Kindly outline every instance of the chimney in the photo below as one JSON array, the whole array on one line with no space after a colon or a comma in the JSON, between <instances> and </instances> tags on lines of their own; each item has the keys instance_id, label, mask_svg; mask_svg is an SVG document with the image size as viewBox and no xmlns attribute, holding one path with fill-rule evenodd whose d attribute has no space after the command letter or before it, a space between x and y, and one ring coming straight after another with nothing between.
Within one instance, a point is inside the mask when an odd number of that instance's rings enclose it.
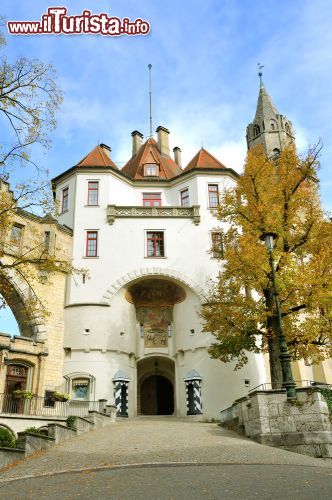
<instances>
[{"instance_id":1,"label":"chimney","mask_svg":"<svg viewBox=\"0 0 332 500\"><path fill-rule=\"evenodd\" d=\"M170 156L169 145L169 130L159 125L156 131L158 135L158 148L160 152L160 153L165 155Z\"/></svg>"},{"instance_id":2,"label":"chimney","mask_svg":"<svg viewBox=\"0 0 332 500\"><path fill-rule=\"evenodd\" d=\"M178 147L174 147L173 150L174 156L174 160L177 165L181 168L182 168L181 155L181 149Z\"/></svg>"},{"instance_id":3,"label":"chimney","mask_svg":"<svg viewBox=\"0 0 332 500\"><path fill-rule=\"evenodd\" d=\"M100 146L110 159L111 152L111 148L107 145L103 143L101 143Z\"/></svg>"},{"instance_id":4,"label":"chimney","mask_svg":"<svg viewBox=\"0 0 332 500\"><path fill-rule=\"evenodd\" d=\"M136 130L131 133L132 139L132 156L135 156L143 143L143 134Z\"/></svg>"}]
</instances>

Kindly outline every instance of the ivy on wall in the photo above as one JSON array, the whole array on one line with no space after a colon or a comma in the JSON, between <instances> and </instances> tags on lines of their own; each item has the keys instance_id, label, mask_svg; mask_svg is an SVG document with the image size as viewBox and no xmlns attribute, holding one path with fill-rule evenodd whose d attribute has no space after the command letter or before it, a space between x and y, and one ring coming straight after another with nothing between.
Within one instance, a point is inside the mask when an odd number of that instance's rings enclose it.
<instances>
[{"instance_id":1,"label":"ivy on wall","mask_svg":"<svg viewBox=\"0 0 332 500\"><path fill-rule=\"evenodd\" d=\"M319 388L319 392L323 395L326 400L328 407L330 415L332 415L332 389L330 388Z\"/></svg>"}]
</instances>

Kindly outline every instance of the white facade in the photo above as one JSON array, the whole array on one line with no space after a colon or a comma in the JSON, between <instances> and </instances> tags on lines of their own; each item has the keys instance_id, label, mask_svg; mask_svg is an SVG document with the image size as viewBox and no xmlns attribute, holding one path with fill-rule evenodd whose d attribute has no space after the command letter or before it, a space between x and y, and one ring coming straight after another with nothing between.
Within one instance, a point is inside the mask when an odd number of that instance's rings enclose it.
<instances>
[{"instance_id":1,"label":"white facade","mask_svg":"<svg viewBox=\"0 0 332 500\"><path fill-rule=\"evenodd\" d=\"M236 173L220 165L213 168L198 166L168 179L157 178L135 179L110 166L79 165L54 180L56 195L61 209L63 190L68 188L68 210L59 214L59 222L73 228L73 262L75 267L88 269L88 276L73 276L68 283L65 313L65 351L64 374L67 381L67 389L74 397L89 399L105 399L110 403L116 402L120 413L124 415L172 413L181 416L202 412L201 418L218 418L219 412L247 392L249 383L252 388L266 381L263 357L249 353L249 362L242 370L234 371L234 366L210 359L207 349L213 338L203 333L198 313L211 280L216 278L221 262L211 256L211 235L220 225L209 206L209 185L218 186L219 192L236 182ZM138 282L144 291L145 282L151 285L151 280L157 280L159 284L176 284L185 296L179 303L167 304L169 317L167 328L150 331L139 319L138 305L128 301L128 289ZM150 230L164 234L164 256L147 256L147 234ZM144 193L160 194L162 208L155 208L156 215L148 217L138 209L142 206ZM97 256L87 256L87 232L98 233ZM189 207L195 206L195 218L191 208L189 216L180 210L182 189L189 189ZM88 206L89 182L98 182L98 206ZM160 306L144 304L144 312L160 314ZM193 381L188 374L195 369L198 379ZM126 207L126 217L119 215L119 207ZM162 209L176 207L171 215ZM114 216L108 217L109 206L113 207ZM156 345L149 345L148 336Z\"/></svg>"}]
</instances>

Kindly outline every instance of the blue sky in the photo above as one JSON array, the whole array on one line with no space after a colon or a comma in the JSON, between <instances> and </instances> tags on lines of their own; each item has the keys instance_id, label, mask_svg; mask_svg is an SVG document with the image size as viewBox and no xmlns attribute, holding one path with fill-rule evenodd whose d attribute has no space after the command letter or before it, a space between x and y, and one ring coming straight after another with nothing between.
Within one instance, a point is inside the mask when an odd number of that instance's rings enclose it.
<instances>
[{"instance_id":1,"label":"blue sky","mask_svg":"<svg viewBox=\"0 0 332 500\"><path fill-rule=\"evenodd\" d=\"M52 134L52 148L45 154L34 150L34 159L54 176L73 165L100 141L112 147L112 158L120 167L129 159L131 151L131 132L137 128L146 136L149 131L148 80L147 64L153 64L153 124L166 126L171 132L171 146L181 146L184 162L188 162L202 145L228 166L241 171L246 151L245 136L246 125L253 119L258 93L257 62L264 64L264 83L278 110L292 119L299 149L303 150L321 138L324 146L321 157L321 191L324 208L332 210L332 169L330 163L332 156L332 3L328 0L192 0L153 0L75 1L55 2L66 7L72 15L81 13L83 9L89 9L94 13L106 12L114 16L147 19L152 26L149 36L131 37L104 37L96 35L61 36L7 36L6 54L11 61L20 56L35 58L54 65L57 71L58 81L65 93L65 99L58 117L58 127ZM41 0L2 0L0 13L8 20L37 20L54 3ZM29 173L22 169L15 174L16 180L23 180ZM6 319L0 317L0 330L11 327Z\"/></svg>"}]
</instances>

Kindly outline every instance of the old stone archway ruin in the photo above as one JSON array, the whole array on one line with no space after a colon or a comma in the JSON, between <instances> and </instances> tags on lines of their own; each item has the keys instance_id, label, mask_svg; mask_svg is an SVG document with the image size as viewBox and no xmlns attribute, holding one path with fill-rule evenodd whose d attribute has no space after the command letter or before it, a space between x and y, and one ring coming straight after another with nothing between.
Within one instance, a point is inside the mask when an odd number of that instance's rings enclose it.
<instances>
[{"instance_id":1,"label":"old stone archway ruin","mask_svg":"<svg viewBox=\"0 0 332 500\"><path fill-rule=\"evenodd\" d=\"M10 308L18 324L21 336L34 339L35 340L45 340L46 330L42 316L43 307L38 298L30 286L26 283L13 272L5 274L1 272L0 277L0 292L3 297Z\"/></svg>"}]
</instances>

